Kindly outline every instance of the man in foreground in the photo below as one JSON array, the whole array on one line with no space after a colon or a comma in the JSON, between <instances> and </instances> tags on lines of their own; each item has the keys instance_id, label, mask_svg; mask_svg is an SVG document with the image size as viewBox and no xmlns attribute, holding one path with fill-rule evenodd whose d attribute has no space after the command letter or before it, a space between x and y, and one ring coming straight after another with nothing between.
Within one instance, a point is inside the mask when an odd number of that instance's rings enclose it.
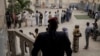
<instances>
[{"instance_id":1,"label":"man in foreground","mask_svg":"<svg viewBox=\"0 0 100 56\"><path fill-rule=\"evenodd\" d=\"M37 56L39 51L41 50L42 51L42 55L45 56L64 56L64 52L66 52L67 56L72 56L72 52L70 44L71 46L71 44L69 40L67 35L65 34L67 33L61 32L57 32L56 30L58 27L57 18L52 18L50 19L49 19L48 23L49 23L48 27L48 31L46 32L40 33L37 38L34 44L34 47L32 51L32 56Z\"/></svg>"}]
</instances>

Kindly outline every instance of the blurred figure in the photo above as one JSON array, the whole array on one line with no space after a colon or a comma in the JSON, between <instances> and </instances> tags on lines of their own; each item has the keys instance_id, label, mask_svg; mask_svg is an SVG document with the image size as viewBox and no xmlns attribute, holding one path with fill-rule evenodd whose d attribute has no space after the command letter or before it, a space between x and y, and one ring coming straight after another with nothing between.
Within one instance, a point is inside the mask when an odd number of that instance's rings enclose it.
<instances>
[{"instance_id":1,"label":"blurred figure","mask_svg":"<svg viewBox=\"0 0 100 56\"><path fill-rule=\"evenodd\" d=\"M45 11L44 16L44 25L47 26L48 24L48 15L47 11Z\"/></svg>"},{"instance_id":2,"label":"blurred figure","mask_svg":"<svg viewBox=\"0 0 100 56\"><path fill-rule=\"evenodd\" d=\"M19 28L21 28L22 18L22 16L20 12L18 15L17 14L18 20Z\"/></svg>"},{"instance_id":3,"label":"blurred figure","mask_svg":"<svg viewBox=\"0 0 100 56\"><path fill-rule=\"evenodd\" d=\"M38 34L38 30L39 31L37 27L34 32L35 32L35 34L30 32L29 33L31 36L32 34L34 38L37 38Z\"/></svg>"},{"instance_id":4,"label":"blurred figure","mask_svg":"<svg viewBox=\"0 0 100 56\"><path fill-rule=\"evenodd\" d=\"M31 23L31 27L32 27L34 22L35 16L34 12L30 12L29 15L29 20Z\"/></svg>"},{"instance_id":5,"label":"blurred figure","mask_svg":"<svg viewBox=\"0 0 100 56\"><path fill-rule=\"evenodd\" d=\"M38 21L39 23L39 16L40 16L38 11L36 11L36 25L39 25Z\"/></svg>"},{"instance_id":6,"label":"blurred figure","mask_svg":"<svg viewBox=\"0 0 100 56\"><path fill-rule=\"evenodd\" d=\"M81 37L81 34L79 29L79 25L75 25L75 28L73 32L73 38L74 36L73 41L73 52L75 52L75 53L79 51L79 37Z\"/></svg>"},{"instance_id":7,"label":"blurred figure","mask_svg":"<svg viewBox=\"0 0 100 56\"><path fill-rule=\"evenodd\" d=\"M42 26L42 23L43 15L40 11L39 14L40 12L39 19L39 26Z\"/></svg>"},{"instance_id":8,"label":"blurred figure","mask_svg":"<svg viewBox=\"0 0 100 56\"><path fill-rule=\"evenodd\" d=\"M98 24L97 23L98 19L95 19L95 22L93 24L93 39L96 41L98 33Z\"/></svg>"},{"instance_id":9,"label":"blurred figure","mask_svg":"<svg viewBox=\"0 0 100 56\"><path fill-rule=\"evenodd\" d=\"M61 23L64 23L64 14L65 16L64 10L62 10L61 17Z\"/></svg>"},{"instance_id":10,"label":"blurred figure","mask_svg":"<svg viewBox=\"0 0 100 56\"><path fill-rule=\"evenodd\" d=\"M66 28L61 29L64 31L62 32L65 32L68 37L68 29Z\"/></svg>"},{"instance_id":11,"label":"blurred figure","mask_svg":"<svg viewBox=\"0 0 100 56\"><path fill-rule=\"evenodd\" d=\"M87 26L85 30L85 33L86 45L84 48L84 49L88 49L89 45L89 38L91 33L91 29L89 21L88 23L87 21L86 26Z\"/></svg>"},{"instance_id":12,"label":"blurred figure","mask_svg":"<svg viewBox=\"0 0 100 56\"><path fill-rule=\"evenodd\" d=\"M59 19L59 15L60 17L59 12L59 11L58 9L56 14L58 23L60 22Z\"/></svg>"},{"instance_id":13,"label":"blurred figure","mask_svg":"<svg viewBox=\"0 0 100 56\"><path fill-rule=\"evenodd\" d=\"M55 17L50 19L49 19L48 23L49 23L48 27L48 31L47 32L43 32L38 35L36 40L34 44L34 47L32 51L32 56L38 56L38 53L41 49L42 53L42 56L64 56L64 51L65 51L67 55L65 56L72 56L72 52L70 44L71 46L71 44L69 40L67 35L63 32L57 32L56 30L58 27L57 18Z\"/></svg>"},{"instance_id":14,"label":"blurred figure","mask_svg":"<svg viewBox=\"0 0 100 56\"><path fill-rule=\"evenodd\" d=\"M51 19L52 17L51 12L50 10L48 18Z\"/></svg>"},{"instance_id":15,"label":"blurred figure","mask_svg":"<svg viewBox=\"0 0 100 56\"><path fill-rule=\"evenodd\" d=\"M23 33L23 30L19 30L19 32Z\"/></svg>"},{"instance_id":16,"label":"blurred figure","mask_svg":"<svg viewBox=\"0 0 100 56\"><path fill-rule=\"evenodd\" d=\"M25 23L25 27L27 27L28 23L27 21L28 17L28 12L26 10L23 15L24 21Z\"/></svg>"},{"instance_id":17,"label":"blurred figure","mask_svg":"<svg viewBox=\"0 0 100 56\"><path fill-rule=\"evenodd\" d=\"M6 20L8 29L11 28L11 22L12 20L9 12L7 10L6 12Z\"/></svg>"}]
</instances>

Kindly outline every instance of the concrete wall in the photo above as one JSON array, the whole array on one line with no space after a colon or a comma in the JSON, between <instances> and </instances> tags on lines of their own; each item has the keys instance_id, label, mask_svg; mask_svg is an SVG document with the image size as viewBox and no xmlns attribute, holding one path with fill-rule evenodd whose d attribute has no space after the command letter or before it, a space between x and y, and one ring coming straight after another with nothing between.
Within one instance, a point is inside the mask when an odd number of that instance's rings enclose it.
<instances>
[{"instance_id":1,"label":"concrete wall","mask_svg":"<svg viewBox=\"0 0 100 56\"><path fill-rule=\"evenodd\" d=\"M5 21L5 2L4 1L6 0L0 0L0 56L6 56L7 48L6 50L7 46L7 34Z\"/></svg>"}]
</instances>

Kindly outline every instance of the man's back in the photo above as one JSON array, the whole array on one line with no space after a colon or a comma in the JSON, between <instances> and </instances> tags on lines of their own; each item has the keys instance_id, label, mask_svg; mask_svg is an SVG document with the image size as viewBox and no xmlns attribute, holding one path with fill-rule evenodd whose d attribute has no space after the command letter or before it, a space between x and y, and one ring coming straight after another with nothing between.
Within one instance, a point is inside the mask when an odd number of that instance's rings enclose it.
<instances>
[{"instance_id":1,"label":"man's back","mask_svg":"<svg viewBox=\"0 0 100 56\"><path fill-rule=\"evenodd\" d=\"M41 50L43 54L43 56L64 56L64 51L66 51L67 55L67 56L71 56L72 51L70 47L70 42L67 35L63 32L57 32L53 33L45 32L44 33L40 33L38 37L37 38L36 42L34 44L34 48L32 52L32 56L37 56L38 51Z\"/></svg>"}]
</instances>

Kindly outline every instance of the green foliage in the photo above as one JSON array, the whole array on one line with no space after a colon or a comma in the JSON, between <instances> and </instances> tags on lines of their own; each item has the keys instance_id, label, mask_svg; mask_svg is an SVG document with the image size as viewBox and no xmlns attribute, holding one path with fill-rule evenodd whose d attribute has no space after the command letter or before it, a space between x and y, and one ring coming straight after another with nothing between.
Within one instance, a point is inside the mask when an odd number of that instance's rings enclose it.
<instances>
[{"instance_id":1,"label":"green foliage","mask_svg":"<svg viewBox=\"0 0 100 56\"><path fill-rule=\"evenodd\" d=\"M31 12L33 11L29 8L30 4L30 1L28 0L8 0L9 4L9 5L7 9L7 10L11 12L15 12L16 14L24 11L24 10L31 11Z\"/></svg>"}]
</instances>

